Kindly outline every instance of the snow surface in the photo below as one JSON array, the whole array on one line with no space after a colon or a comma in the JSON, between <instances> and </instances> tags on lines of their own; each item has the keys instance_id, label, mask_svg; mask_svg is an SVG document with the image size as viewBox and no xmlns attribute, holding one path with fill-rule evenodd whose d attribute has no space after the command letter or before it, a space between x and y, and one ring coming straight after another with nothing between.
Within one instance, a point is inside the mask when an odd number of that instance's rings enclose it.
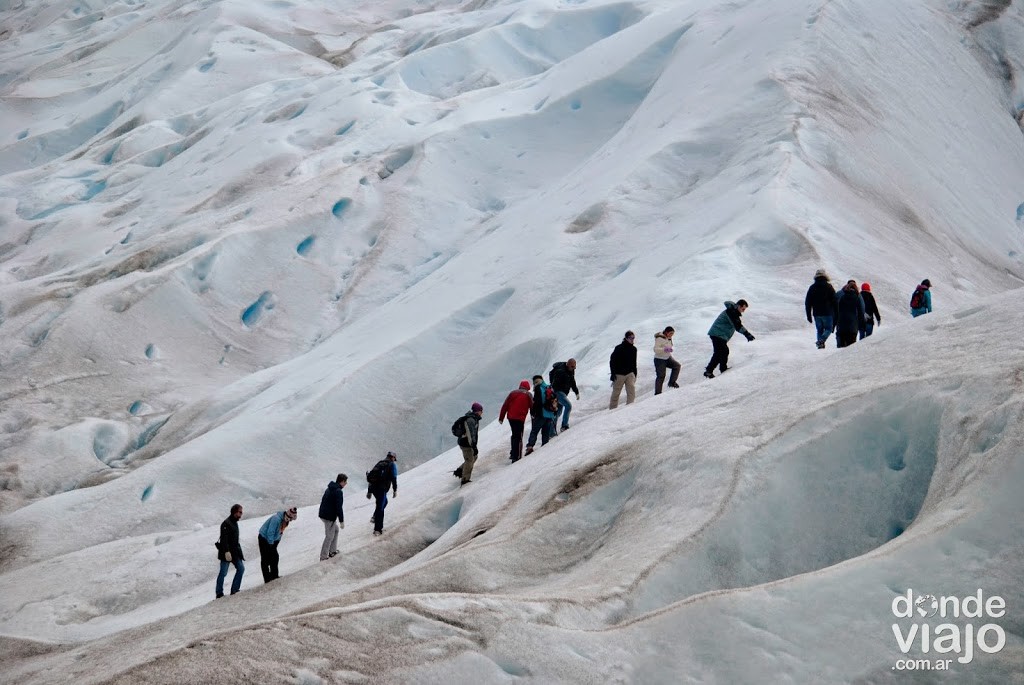
<instances>
[{"instance_id":1,"label":"snow surface","mask_svg":"<svg viewBox=\"0 0 1024 685\"><path fill-rule=\"evenodd\" d=\"M0 3L0 661L0 682L797 682L1024 682L1024 360L1020 296L1024 267L1024 6L1004 0L702 0L246 1L63 0ZM1005 647L943 672L898 672L891 601L907 590L962 597L980 590L1006 599ZM581 393L570 430L517 465L508 464L508 428L493 421L504 395L522 379L574 356ZM801 302L815 269L871 283L884 317L874 336L846 350L816 350ZM241 538L248 557L242 594L213 602L217 529L234 501L246 506ZM727 298L750 301L744 320L758 340L733 339L732 371L710 382L700 376L711 350L705 333ZM389 449L400 453L400 496L388 507L385 536L372 538L361 473ZM627 328L639 333L639 402L608 412L607 356ZM319 496L338 470L350 474L341 556L320 563ZM475 481L461 490L450 472L461 460L447 426L475 400L486 407ZM269 514L294 503L301 513L282 541L281 581L262 585L255 532ZM653 398L652 334L673 324L683 388ZM932 281L935 313L911 320L905 303L922 277Z\"/></svg>"}]
</instances>

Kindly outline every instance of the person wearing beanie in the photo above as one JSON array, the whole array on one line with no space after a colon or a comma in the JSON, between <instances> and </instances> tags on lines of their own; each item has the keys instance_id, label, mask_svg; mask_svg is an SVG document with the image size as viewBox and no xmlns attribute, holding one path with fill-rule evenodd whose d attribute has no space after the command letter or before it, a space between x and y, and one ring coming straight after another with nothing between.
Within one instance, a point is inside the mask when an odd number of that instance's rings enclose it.
<instances>
[{"instance_id":1,"label":"person wearing beanie","mask_svg":"<svg viewBox=\"0 0 1024 685\"><path fill-rule=\"evenodd\" d=\"M931 284L929 279L924 279L915 289L910 302L911 313L914 318L924 314L932 312L932 299L930 291Z\"/></svg>"},{"instance_id":2,"label":"person wearing beanie","mask_svg":"<svg viewBox=\"0 0 1024 685\"><path fill-rule=\"evenodd\" d=\"M837 296L837 305L838 315L836 326L837 347L848 347L856 342L865 317L865 308L855 280L850 279Z\"/></svg>"},{"instance_id":3,"label":"person wearing beanie","mask_svg":"<svg viewBox=\"0 0 1024 685\"><path fill-rule=\"evenodd\" d=\"M457 439L464 458L463 464L459 473L461 480L461 486L471 482L471 477L474 465L478 455L478 442L479 422L483 412L483 406L475 401L471 406L470 411L458 420L462 425L461 435Z\"/></svg>"},{"instance_id":4,"label":"person wearing beanie","mask_svg":"<svg viewBox=\"0 0 1024 685\"><path fill-rule=\"evenodd\" d=\"M556 362L549 373L550 384L556 395L559 405L559 411L554 418L554 427L557 428L559 417L561 417L561 430L567 430L569 426L569 417L572 407L567 395L571 390L578 401L579 393L574 376L577 365L575 358L571 358L564 362Z\"/></svg>"},{"instance_id":5,"label":"person wearing beanie","mask_svg":"<svg viewBox=\"0 0 1024 685\"><path fill-rule=\"evenodd\" d=\"M713 345L713 354L704 373L705 378L714 378L713 371L716 365L722 373L728 369L729 348L727 344L734 332L739 332L745 336L748 342L752 341L756 338L744 328L741 321L741 316L749 306L745 299L739 299L736 303L727 300L724 304L725 308L716 319L708 332L710 338Z\"/></svg>"},{"instance_id":6,"label":"person wearing beanie","mask_svg":"<svg viewBox=\"0 0 1024 685\"><path fill-rule=\"evenodd\" d=\"M259 529L258 540L261 559L261 569L266 584L279 577L279 560L278 545L285 530L291 522L297 520L297 507L292 507L284 511L277 512L269 517Z\"/></svg>"},{"instance_id":7,"label":"person wearing beanie","mask_svg":"<svg viewBox=\"0 0 1024 685\"><path fill-rule=\"evenodd\" d=\"M532 379L534 390L530 411L531 417L531 429L528 440L525 454L530 455L534 450L538 434L541 436L541 444L545 446L554 434L555 418L557 414L557 397L552 389L544 380L542 375L536 374Z\"/></svg>"},{"instance_id":8,"label":"person wearing beanie","mask_svg":"<svg viewBox=\"0 0 1024 685\"><path fill-rule=\"evenodd\" d=\"M243 514L243 508L241 504L235 504L231 507L229 517L222 522L220 529L220 537L216 545L220 564L220 569L215 586L215 598L223 597L223 584L230 566L234 564L235 572L231 586L231 595L239 592L244 570L244 555L240 545L238 523Z\"/></svg>"},{"instance_id":9,"label":"person wearing beanie","mask_svg":"<svg viewBox=\"0 0 1024 685\"><path fill-rule=\"evenodd\" d=\"M861 286L861 295L864 305L864 322L860 332L860 340L872 335L873 330L876 320L879 326L881 322L881 317L869 283L864 281Z\"/></svg>"},{"instance_id":10,"label":"person wearing beanie","mask_svg":"<svg viewBox=\"0 0 1024 685\"><path fill-rule=\"evenodd\" d=\"M321 561L334 557L338 554L337 543L340 529L344 528L344 522L343 505L344 501L343 490L348 480L346 473L339 473L334 481L329 482L323 494L318 514L320 519L324 523L325 535L320 554Z\"/></svg>"},{"instance_id":11,"label":"person wearing beanie","mask_svg":"<svg viewBox=\"0 0 1024 685\"><path fill-rule=\"evenodd\" d=\"M624 386L626 390L626 404L632 404L635 399L635 385L637 377L637 350L634 343L636 334L630 330L625 333L623 340L614 349L609 360L612 391L608 409L615 409L618 405L619 399Z\"/></svg>"},{"instance_id":12,"label":"person wearing beanie","mask_svg":"<svg viewBox=\"0 0 1024 685\"><path fill-rule=\"evenodd\" d=\"M654 351L654 364L656 375L654 395L661 394L667 369L672 370L668 385L672 388L678 388L678 379L681 368L681 364L672 357L673 347L673 338L675 329L671 326L667 326L662 332L655 334Z\"/></svg>"},{"instance_id":13,"label":"person wearing beanie","mask_svg":"<svg viewBox=\"0 0 1024 685\"><path fill-rule=\"evenodd\" d=\"M830 282L827 272L823 269L818 269L815 274L814 281L808 290L805 299L805 310L807 321L814 324L816 328L816 345L818 349L823 349L829 336L835 328L835 323L838 317L837 302L837 294Z\"/></svg>"},{"instance_id":14,"label":"person wearing beanie","mask_svg":"<svg viewBox=\"0 0 1024 685\"><path fill-rule=\"evenodd\" d=\"M388 451L385 459L379 461L367 474L368 487L366 499L375 498L376 504L372 520L374 526L373 535L378 536L383 533L384 511L388 503L388 489L392 489L392 496L397 498L397 479L398 475L397 456L393 451Z\"/></svg>"},{"instance_id":15,"label":"person wearing beanie","mask_svg":"<svg viewBox=\"0 0 1024 685\"><path fill-rule=\"evenodd\" d=\"M511 445L510 458L513 463L523 457L523 438L526 417L529 415L532 404L532 397L530 391L531 386L530 381L525 379L520 382L519 387L509 393L500 409L498 422L502 424L507 416L511 431Z\"/></svg>"}]
</instances>

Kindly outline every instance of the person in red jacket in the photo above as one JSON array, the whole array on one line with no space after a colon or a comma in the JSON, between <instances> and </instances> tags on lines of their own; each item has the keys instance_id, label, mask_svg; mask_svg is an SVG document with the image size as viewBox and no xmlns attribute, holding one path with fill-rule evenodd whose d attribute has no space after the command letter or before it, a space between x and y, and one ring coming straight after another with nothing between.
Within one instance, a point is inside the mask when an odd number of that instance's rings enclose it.
<instances>
[{"instance_id":1,"label":"person in red jacket","mask_svg":"<svg viewBox=\"0 0 1024 685\"><path fill-rule=\"evenodd\" d=\"M518 389L511 391L501 407L499 415L499 424L502 424L507 415L511 430L511 445L510 460L515 462L522 458L522 441L526 418L530 412L532 401L531 386L529 380L522 380Z\"/></svg>"}]
</instances>

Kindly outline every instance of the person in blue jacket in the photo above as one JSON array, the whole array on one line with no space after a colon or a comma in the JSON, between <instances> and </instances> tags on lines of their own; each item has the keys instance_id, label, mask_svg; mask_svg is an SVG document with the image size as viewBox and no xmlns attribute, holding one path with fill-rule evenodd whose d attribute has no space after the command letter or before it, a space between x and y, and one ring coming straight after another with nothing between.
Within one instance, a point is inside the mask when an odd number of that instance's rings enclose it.
<instances>
[{"instance_id":1,"label":"person in blue jacket","mask_svg":"<svg viewBox=\"0 0 1024 685\"><path fill-rule=\"evenodd\" d=\"M291 522L297 519L297 507L292 507L287 510L277 512L269 517L259 529L258 540L261 558L261 568L266 584L279 577L279 554L277 548L285 530Z\"/></svg>"},{"instance_id":2,"label":"person in blue jacket","mask_svg":"<svg viewBox=\"0 0 1024 685\"><path fill-rule=\"evenodd\" d=\"M369 483L366 498L375 497L376 503L373 518L374 527L373 535L378 536L383 533L384 511L388 503L388 489L392 489L393 497L397 497L397 480L398 474L397 463L397 455L389 450L385 459L377 465L385 463L387 467L383 469L383 477L377 479L373 482Z\"/></svg>"},{"instance_id":3,"label":"person in blue jacket","mask_svg":"<svg viewBox=\"0 0 1024 685\"><path fill-rule=\"evenodd\" d=\"M741 321L741 315L748 309L748 304L743 298L736 302L726 301L724 310L716 319L708 332L710 338L713 345L713 354L704 373L705 378L714 378L713 370L717 365L721 372L727 371L729 354L728 341L735 332L739 332L745 336L748 341L752 341L756 338L744 328Z\"/></svg>"},{"instance_id":4,"label":"person in blue jacket","mask_svg":"<svg viewBox=\"0 0 1024 685\"><path fill-rule=\"evenodd\" d=\"M347 484L348 479L346 474L339 473L335 481L329 482L327 488L323 494L318 514L324 524L325 532L325 537L320 554L321 561L334 557L338 554L337 543L340 529L344 528L343 502L344 503L343 489Z\"/></svg>"},{"instance_id":5,"label":"person in blue jacket","mask_svg":"<svg viewBox=\"0 0 1024 685\"><path fill-rule=\"evenodd\" d=\"M929 279L924 279L916 288L911 300L911 313L914 318L924 314L932 312L932 300L930 290L931 285ZM918 306L913 306L916 302Z\"/></svg>"}]
</instances>

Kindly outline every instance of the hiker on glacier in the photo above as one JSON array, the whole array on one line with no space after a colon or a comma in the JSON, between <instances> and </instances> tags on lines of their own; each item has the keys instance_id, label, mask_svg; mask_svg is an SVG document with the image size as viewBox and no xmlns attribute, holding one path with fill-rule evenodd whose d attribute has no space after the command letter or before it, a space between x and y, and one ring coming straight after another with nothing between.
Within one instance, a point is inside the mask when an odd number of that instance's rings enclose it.
<instances>
[{"instance_id":1,"label":"hiker on glacier","mask_svg":"<svg viewBox=\"0 0 1024 685\"><path fill-rule=\"evenodd\" d=\"M557 398L552 387L545 382L542 375L538 374L532 377L534 392L531 407L531 429L528 440L525 454L530 455L534 450L538 434L541 436L541 444L545 446L554 434L554 423L557 412Z\"/></svg>"},{"instance_id":2,"label":"hiker on glacier","mask_svg":"<svg viewBox=\"0 0 1024 685\"><path fill-rule=\"evenodd\" d=\"M635 399L635 385L637 377L637 350L634 344L635 338L634 332L630 330L625 333L622 341L614 349L609 359L610 373L612 384L612 391L608 409L617 408L622 389L626 388L626 404L632 404Z\"/></svg>"},{"instance_id":3,"label":"hiker on glacier","mask_svg":"<svg viewBox=\"0 0 1024 685\"><path fill-rule=\"evenodd\" d=\"M713 370L717 365L721 373L728 369L729 348L728 343L734 332L739 332L746 337L747 341L752 341L756 338L744 328L741 321L741 316L749 306L745 299L740 299L736 302L725 301L725 308L716 319L708 332L710 338L713 345L713 354L704 373L705 378L714 378Z\"/></svg>"},{"instance_id":4,"label":"hiker on glacier","mask_svg":"<svg viewBox=\"0 0 1024 685\"><path fill-rule=\"evenodd\" d=\"M344 501L343 490L348 480L346 473L339 473L334 481L329 482L323 494L318 514L325 527L325 534L320 553L320 561L337 556L338 552L337 543L340 529L344 528L344 518L343 507Z\"/></svg>"},{"instance_id":5,"label":"hiker on glacier","mask_svg":"<svg viewBox=\"0 0 1024 685\"><path fill-rule=\"evenodd\" d=\"M574 374L578 363L573 357L564 362L556 362L549 373L550 384L556 395L559 405L559 413L554 418L554 427L558 426L559 416L561 417L561 430L567 430L569 426L569 416L573 406L568 399L568 393L572 391L578 401L580 395L576 383Z\"/></svg>"},{"instance_id":6,"label":"hiker on glacier","mask_svg":"<svg viewBox=\"0 0 1024 685\"><path fill-rule=\"evenodd\" d=\"M462 452L464 460L463 464L455 471L455 475L459 477L463 486L471 481L471 476L478 454L479 423L484 409L480 403L474 402L468 412L463 416L456 420L452 427L452 432L458 439L458 444Z\"/></svg>"},{"instance_id":7,"label":"hiker on glacier","mask_svg":"<svg viewBox=\"0 0 1024 685\"><path fill-rule=\"evenodd\" d=\"M837 347L848 347L857 341L859 331L863 324L865 313L865 307L855 280L850 279L837 296L837 306L838 316L836 325Z\"/></svg>"},{"instance_id":8,"label":"hiker on glacier","mask_svg":"<svg viewBox=\"0 0 1024 685\"><path fill-rule=\"evenodd\" d=\"M879 310L871 289L870 283L865 282L861 284L861 296L864 303L865 311L864 322L860 331L860 340L872 335L876 319L879 326L881 322L881 318Z\"/></svg>"},{"instance_id":9,"label":"hiker on glacier","mask_svg":"<svg viewBox=\"0 0 1024 685\"><path fill-rule=\"evenodd\" d=\"M929 279L924 279L915 289L911 297L910 303L911 315L915 318L924 314L932 312L932 299L930 291L931 284Z\"/></svg>"},{"instance_id":10,"label":"hiker on glacier","mask_svg":"<svg viewBox=\"0 0 1024 685\"><path fill-rule=\"evenodd\" d=\"M838 315L835 290L831 284L827 272L823 269L818 269L815 274L813 283L808 289L805 299L805 311L808 322L814 324L816 328L816 345L818 349L824 349L828 338L835 328L835 323Z\"/></svg>"},{"instance_id":11,"label":"hiker on glacier","mask_svg":"<svg viewBox=\"0 0 1024 685\"><path fill-rule=\"evenodd\" d=\"M380 536L383 532L384 511L388 503L387 493L390 487L393 497L397 497L397 480L398 474L397 463L397 456L394 452L388 451L385 459L379 461L366 475L368 486L366 498L374 497L376 501L375 509L371 520L374 525L373 536Z\"/></svg>"},{"instance_id":12,"label":"hiker on glacier","mask_svg":"<svg viewBox=\"0 0 1024 685\"><path fill-rule=\"evenodd\" d=\"M223 585L230 565L234 565L235 572L231 586L231 595L239 592L244 570L244 555L240 545L238 521L242 518L243 508L241 504L235 504L231 507L229 516L222 523L220 527L220 536L216 545L220 564L220 568L215 587L215 598L223 597Z\"/></svg>"},{"instance_id":13,"label":"hiker on glacier","mask_svg":"<svg viewBox=\"0 0 1024 685\"><path fill-rule=\"evenodd\" d=\"M288 525L297 519L297 507L292 507L284 511L277 512L269 517L260 528L258 538L261 561L261 570L266 584L279 578L279 560L278 545Z\"/></svg>"},{"instance_id":14,"label":"hiker on glacier","mask_svg":"<svg viewBox=\"0 0 1024 685\"><path fill-rule=\"evenodd\" d=\"M509 393L500 409L498 420L501 425L507 416L511 431L511 442L510 459L514 463L523 457L523 438L526 418L529 414L532 404L531 386L530 381L524 379L520 382L519 387Z\"/></svg>"},{"instance_id":15,"label":"hiker on glacier","mask_svg":"<svg viewBox=\"0 0 1024 685\"><path fill-rule=\"evenodd\" d=\"M680 363L671 356L674 348L673 339L675 330L672 326L668 326L661 332L655 334L654 350L655 384L655 395L661 394L667 369L671 369L668 386L672 388L678 388L678 379L681 368Z\"/></svg>"}]
</instances>

